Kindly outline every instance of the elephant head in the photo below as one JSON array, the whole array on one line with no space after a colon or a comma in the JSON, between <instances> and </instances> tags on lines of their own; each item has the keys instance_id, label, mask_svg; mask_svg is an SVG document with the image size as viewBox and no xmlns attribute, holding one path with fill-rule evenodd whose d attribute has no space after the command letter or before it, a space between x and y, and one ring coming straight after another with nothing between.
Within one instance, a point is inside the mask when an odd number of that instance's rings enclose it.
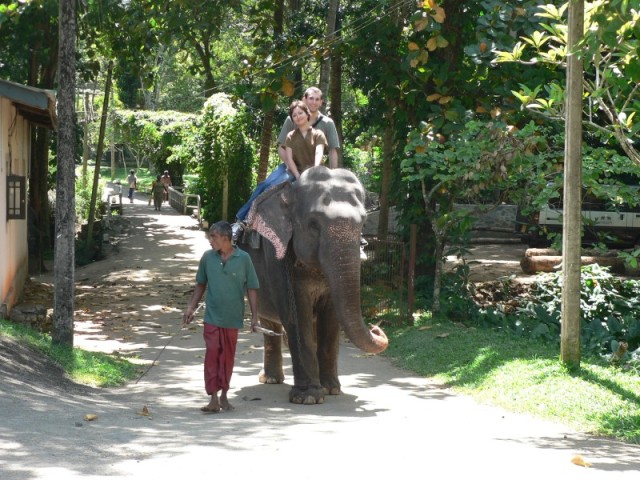
<instances>
[{"instance_id":1,"label":"elephant head","mask_svg":"<svg viewBox=\"0 0 640 480\"><path fill-rule=\"evenodd\" d=\"M297 261L306 267L319 269L325 276L336 312L347 336L355 346L368 353L378 353L386 349L389 340L379 327L367 329L361 317L360 298L360 241L361 229L366 217L364 206L364 189L355 175L346 169L329 169L323 166L306 169L296 182L277 185L257 198L249 213L248 220L252 227L272 244L279 260L283 260L289 248L293 248Z\"/></svg>"}]
</instances>

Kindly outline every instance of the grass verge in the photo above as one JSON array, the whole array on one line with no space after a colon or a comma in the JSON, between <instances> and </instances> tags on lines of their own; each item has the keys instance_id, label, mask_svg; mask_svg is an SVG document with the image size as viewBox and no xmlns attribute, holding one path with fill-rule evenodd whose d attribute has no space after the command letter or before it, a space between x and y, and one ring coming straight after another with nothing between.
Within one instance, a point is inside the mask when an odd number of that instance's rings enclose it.
<instances>
[{"instance_id":1,"label":"grass verge","mask_svg":"<svg viewBox=\"0 0 640 480\"><path fill-rule=\"evenodd\" d=\"M391 343L386 353L397 365L450 386L457 392L471 396L480 402L501 407L513 412L524 413L565 424L576 430L609 437L631 443L640 444L640 375L637 370L610 365L600 360L582 358L580 370L572 372L565 368L559 360L559 347L525 339L487 329L470 328L444 320L430 320L417 321L416 326L386 329Z\"/></svg>"},{"instance_id":2,"label":"grass verge","mask_svg":"<svg viewBox=\"0 0 640 480\"><path fill-rule=\"evenodd\" d=\"M0 335L8 336L44 354L60 366L72 380L79 383L101 387L109 387L121 385L138 376L141 370L139 365L135 365L125 358L118 357L101 353L87 351L77 348L70 348L53 344L49 335L43 334L33 329L0 319Z\"/></svg>"}]
</instances>

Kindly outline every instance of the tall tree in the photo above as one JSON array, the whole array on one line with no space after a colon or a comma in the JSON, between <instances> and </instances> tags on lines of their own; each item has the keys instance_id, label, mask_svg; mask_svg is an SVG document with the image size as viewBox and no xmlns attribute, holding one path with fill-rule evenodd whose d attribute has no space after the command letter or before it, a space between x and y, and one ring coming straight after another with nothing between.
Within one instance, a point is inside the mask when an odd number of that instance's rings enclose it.
<instances>
[{"instance_id":1,"label":"tall tree","mask_svg":"<svg viewBox=\"0 0 640 480\"><path fill-rule=\"evenodd\" d=\"M87 251L91 250L94 240L93 229L97 204L97 200L101 163L104 148L106 125L108 114L113 66L113 62L109 62L108 66L102 114L100 120L100 125L95 164L91 196L89 208L86 245Z\"/></svg>"},{"instance_id":2,"label":"tall tree","mask_svg":"<svg viewBox=\"0 0 640 480\"><path fill-rule=\"evenodd\" d=\"M324 41L324 45L321 52L321 66L319 86L326 98L329 91L329 82L332 77L330 73L332 63L331 61L333 54L332 44L335 43L336 37L337 14L339 6L339 0L329 0L329 7L327 11L326 24L326 35Z\"/></svg>"},{"instance_id":3,"label":"tall tree","mask_svg":"<svg viewBox=\"0 0 640 480\"><path fill-rule=\"evenodd\" d=\"M330 80L329 84L330 112L332 118L336 126L336 128L342 148L338 152L338 167L344 167L344 158L343 154L344 146L342 98L343 50L341 44L341 18L336 14L336 22L334 30L330 61ZM336 5L337 10L340 5Z\"/></svg>"},{"instance_id":4,"label":"tall tree","mask_svg":"<svg viewBox=\"0 0 640 480\"><path fill-rule=\"evenodd\" d=\"M266 179L268 172L272 138L275 119L275 102L272 102L268 91L265 90L263 100L264 112L260 142L258 168L257 181L258 183ZM276 0L273 5L273 38L279 38L282 36L284 27L284 0Z\"/></svg>"},{"instance_id":5,"label":"tall tree","mask_svg":"<svg viewBox=\"0 0 640 480\"><path fill-rule=\"evenodd\" d=\"M349 64L351 82L368 96L368 106L362 121L364 125L369 124L383 140L383 158L380 167L380 219L377 233L380 238L386 238L388 231L388 222L392 188L392 182L399 182L398 169L393 169L393 164L399 157L398 141L406 132L406 125L401 128L404 106L402 85L407 72L403 62L406 41L403 35L403 28L407 15L408 3L400 0L359 2L349 10L349 23L345 22L342 32L345 37L345 64ZM395 127L405 129L404 133Z\"/></svg>"},{"instance_id":6,"label":"tall tree","mask_svg":"<svg viewBox=\"0 0 640 480\"><path fill-rule=\"evenodd\" d=\"M75 95L76 71L76 12L75 8L76 0L59 0L59 62L58 75L60 86L58 94L58 114L59 118L58 139L58 159L56 195L55 252L54 274L55 282L52 339L55 343L73 346L74 326L74 286L75 240L75 179L76 135Z\"/></svg>"},{"instance_id":7,"label":"tall tree","mask_svg":"<svg viewBox=\"0 0 640 480\"><path fill-rule=\"evenodd\" d=\"M215 77L216 59L214 48L215 41L219 38L224 26L229 20L232 11L240 11L243 3L239 0L139 0L146 23L146 27L157 32L162 43L169 46L174 40L183 51L189 50L195 53L186 59L192 62L188 67L194 73L202 74L204 78L204 99L219 90Z\"/></svg>"}]
</instances>

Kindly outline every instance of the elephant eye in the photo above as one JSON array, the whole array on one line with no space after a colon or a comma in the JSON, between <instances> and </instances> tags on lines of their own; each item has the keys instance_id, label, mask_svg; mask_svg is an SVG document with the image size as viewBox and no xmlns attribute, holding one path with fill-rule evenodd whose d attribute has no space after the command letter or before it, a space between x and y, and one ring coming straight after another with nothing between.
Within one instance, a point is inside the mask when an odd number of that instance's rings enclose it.
<instances>
[{"instance_id":1,"label":"elephant eye","mask_svg":"<svg viewBox=\"0 0 640 480\"><path fill-rule=\"evenodd\" d=\"M317 235L320 233L321 229L320 223L315 218L311 217L308 222L307 225L308 233L313 235Z\"/></svg>"}]
</instances>

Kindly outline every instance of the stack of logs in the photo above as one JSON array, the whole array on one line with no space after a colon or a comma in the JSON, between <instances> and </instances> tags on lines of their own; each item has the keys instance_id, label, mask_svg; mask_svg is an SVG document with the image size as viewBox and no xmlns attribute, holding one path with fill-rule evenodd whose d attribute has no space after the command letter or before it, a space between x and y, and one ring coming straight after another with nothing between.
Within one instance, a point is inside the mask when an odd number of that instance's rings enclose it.
<instances>
[{"instance_id":1,"label":"stack of logs","mask_svg":"<svg viewBox=\"0 0 640 480\"><path fill-rule=\"evenodd\" d=\"M558 250L550 249L531 248L526 250L520 264L523 272L527 274L534 274L540 272L554 272L560 269L562 261L561 253ZM621 274L625 273L625 269L624 260L618 257L617 251L606 252L583 250L581 258L581 265L597 264L601 266L606 266L610 267L609 272L616 274Z\"/></svg>"}]
</instances>

